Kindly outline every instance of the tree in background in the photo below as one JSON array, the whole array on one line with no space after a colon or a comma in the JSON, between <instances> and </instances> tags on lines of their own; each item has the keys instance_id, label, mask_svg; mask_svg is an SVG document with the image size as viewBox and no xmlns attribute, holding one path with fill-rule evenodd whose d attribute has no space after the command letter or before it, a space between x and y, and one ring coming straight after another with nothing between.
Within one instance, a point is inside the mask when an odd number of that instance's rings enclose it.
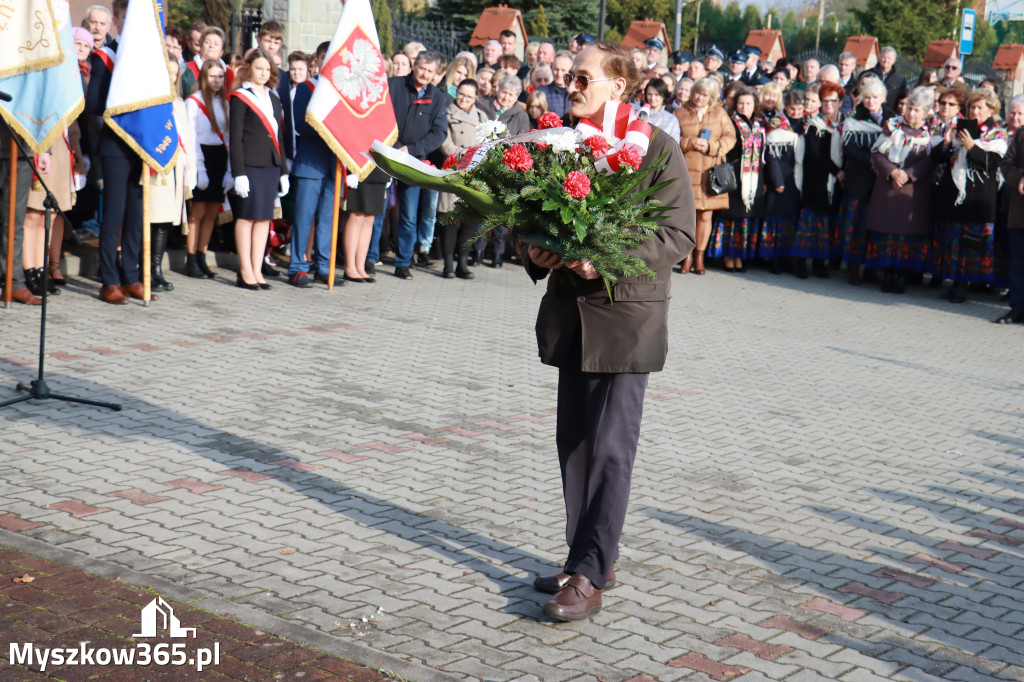
<instances>
[{"instance_id":1,"label":"tree in background","mask_svg":"<svg viewBox=\"0 0 1024 682\"><path fill-rule=\"evenodd\" d=\"M633 21L648 19L662 22L671 27L674 21L674 1L671 6L669 0L607 0L607 26L616 29L620 35L625 35Z\"/></svg>"},{"instance_id":2,"label":"tree in background","mask_svg":"<svg viewBox=\"0 0 1024 682\"><path fill-rule=\"evenodd\" d=\"M866 9L853 11L860 20L866 32L877 37L882 45L893 45L902 54L922 58L929 43L934 40L949 38L957 28L958 16L953 7L943 0L868 0Z\"/></svg>"},{"instance_id":3,"label":"tree in background","mask_svg":"<svg viewBox=\"0 0 1024 682\"><path fill-rule=\"evenodd\" d=\"M543 3L542 3L533 14L531 19L528 23L528 29L530 38L536 37L539 38L546 38L550 36L550 27Z\"/></svg>"},{"instance_id":4,"label":"tree in background","mask_svg":"<svg viewBox=\"0 0 1024 682\"><path fill-rule=\"evenodd\" d=\"M379 38L381 53L386 56L391 55L394 51L392 29L392 12L386 0L371 0L371 8Z\"/></svg>"},{"instance_id":5,"label":"tree in background","mask_svg":"<svg viewBox=\"0 0 1024 682\"><path fill-rule=\"evenodd\" d=\"M741 17L741 23L742 27L740 33L738 34L741 41L745 41L747 35L753 30L757 30L762 28L762 18L756 5L752 3L746 6Z\"/></svg>"},{"instance_id":6,"label":"tree in background","mask_svg":"<svg viewBox=\"0 0 1024 682\"><path fill-rule=\"evenodd\" d=\"M565 0L545 7L545 16L547 20L549 37L563 37L582 32L597 34L599 6L599 0ZM497 0L437 0L436 4L419 14L429 19L445 21L451 23L457 31L471 31L476 25L484 9L496 5ZM534 12L539 9L540 3L535 0L527 0L515 6L524 14L524 19L535 16Z\"/></svg>"}]
</instances>

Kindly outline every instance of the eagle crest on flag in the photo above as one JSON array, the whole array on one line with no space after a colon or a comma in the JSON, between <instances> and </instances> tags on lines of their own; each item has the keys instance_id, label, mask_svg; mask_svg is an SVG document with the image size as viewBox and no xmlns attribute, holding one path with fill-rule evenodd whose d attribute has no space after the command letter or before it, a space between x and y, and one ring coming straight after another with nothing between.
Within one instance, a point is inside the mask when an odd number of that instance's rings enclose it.
<instances>
[{"instance_id":1,"label":"eagle crest on flag","mask_svg":"<svg viewBox=\"0 0 1024 682\"><path fill-rule=\"evenodd\" d=\"M365 114L383 99L387 86L387 74L378 48L358 29L350 35L348 43L325 65L330 81L345 101L359 114Z\"/></svg>"}]
</instances>

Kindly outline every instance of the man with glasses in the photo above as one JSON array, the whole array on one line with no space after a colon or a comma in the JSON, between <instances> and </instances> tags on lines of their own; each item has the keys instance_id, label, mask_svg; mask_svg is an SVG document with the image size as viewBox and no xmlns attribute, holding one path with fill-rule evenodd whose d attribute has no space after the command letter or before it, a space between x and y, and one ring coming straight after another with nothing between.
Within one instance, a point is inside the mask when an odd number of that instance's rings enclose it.
<instances>
[{"instance_id":1,"label":"man with glasses","mask_svg":"<svg viewBox=\"0 0 1024 682\"><path fill-rule=\"evenodd\" d=\"M962 76L962 63L960 59L956 57L950 57L944 64L944 74L940 82L940 86L947 89L957 83L965 83L964 78Z\"/></svg>"},{"instance_id":2,"label":"man with glasses","mask_svg":"<svg viewBox=\"0 0 1024 682\"><path fill-rule=\"evenodd\" d=\"M556 440L566 508L566 536L569 552L561 573L536 577L535 589L554 595L543 608L546 616L561 621L581 620L599 611L602 603L602 591L613 585L615 562L629 498L631 475L639 438L644 397L649 372L662 370L667 350L667 316L673 264L684 258L694 247L695 217L694 200L681 147L668 135L655 131L640 168L647 168L664 155L664 168L648 175L635 191L640 192L667 179L671 183L652 194L662 205L677 207L661 214L659 233L635 249L657 277L621 277L611 288L611 300L602 279L589 261L562 262L558 255L532 246L523 251L524 267L535 282L547 276L549 271L567 267L574 276L552 275L540 306L536 327L541 362L559 368ZM570 95L570 114L604 129L606 107L619 107L640 84L640 75L624 47L599 40L579 53L565 77ZM607 134L615 131L615 116L609 116Z\"/></svg>"},{"instance_id":3,"label":"man with glasses","mask_svg":"<svg viewBox=\"0 0 1024 682\"><path fill-rule=\"evenodd\" d=\"M887 93L886 106L895 112L897 103L907 95L907 83L905 78L899 71L894 68L898 56L895 48L891 46L886 46L881 51L878 64L870 70L876 73L886 87Z\"/></svg>"}]
</instances>

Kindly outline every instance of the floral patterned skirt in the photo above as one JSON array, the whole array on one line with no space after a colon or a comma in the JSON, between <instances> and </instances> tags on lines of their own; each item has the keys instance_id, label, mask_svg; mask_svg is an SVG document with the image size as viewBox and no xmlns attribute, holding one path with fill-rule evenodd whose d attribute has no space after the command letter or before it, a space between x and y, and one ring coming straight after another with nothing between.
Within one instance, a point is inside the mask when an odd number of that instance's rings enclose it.
<instances>
[{"instance_id":1,"label":"floral patterned skirt","mask_svg":"<svg viewBox=\"0 0 1024 682\"><path fill-rule=\"evenodd\" d=\"M931 252L932 240L931 235L898 235L867 232L866 257L864 263L868 268L877 269L891 268L916 272L928 272L931 268Z\"/></svg>"},{"instance_id":2,"label":"floral patterned skirt","mask_svg":"<svg viewBox=\"0 0 1024 682\"><path fill-rule=\"evenodd\" d=\"M933 268L936 275L945 279L964 281L968 283L994 283L994 223L975 223L939 222L936 229ZM982 244L980 248L971 248L963 243L962 236L965 229L982 236Z\"/></svg>"},{"instance_id":3,"label":"floral patterned skirt","mask_svg":"<svg viewBox=\"0 0 1024 682\"><path fill-rule=\"evenodd\" d=\"M820 213L804 207L800 214L790 253L792 257L803 258L808 257L827 260L833 256L832 241L833 236L832 232L836 221L832 215L825 213Z\"/></svg>"},{"instance_id":4,"label":"floral patterned skirt","mask_svg":"<svg viewBox=\"0 0 1024 682\"><path fill-rule=\"evenodd\" d=\"M708 246L706 256L714 258L722 257L746 259L755 257L757 250L757 244L761 219L755 218L734 218L720 217L715 221L711 239Z\"/></svg>"},{"instance_id":5,"label":"floral patterned skirt","mask_svg":"<svg viewBox=\"0 0 1024 682\"><path fill-rule=\"evenodd\" d=\"M842 257L848 265L864 265L865 261L868 238L866 232L866 221L868 210L867 201L850 198L844 198L841 203L837 223L842 239Z\"/></svg>"},{"instance_id":6,"label":"floral patterned skirt","mask_svg":"<svg viewBox=\"0 0 1024 682\"><path fill-rule=\"evenodd\" d=\"M757 255L762 258L767 259L778 257L785 257L790 254L796 230L796 221L793 216L767 215L760 221L760 232L757 244Z\"/></svg>"}]
</instances>

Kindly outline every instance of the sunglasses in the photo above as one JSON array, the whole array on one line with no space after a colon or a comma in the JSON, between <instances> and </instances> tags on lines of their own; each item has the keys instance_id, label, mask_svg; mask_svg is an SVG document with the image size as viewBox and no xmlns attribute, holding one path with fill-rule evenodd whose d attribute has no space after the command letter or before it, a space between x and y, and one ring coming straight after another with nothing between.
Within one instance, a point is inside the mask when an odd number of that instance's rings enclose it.
<instances>
[{"instance_id":1,"label":"sunglasses","mask_svg":"<svg viewBox=\"0 0 1024 682\"><path fill-rule=\"evenodd\" d=\"M961 68L960 67L949 65L944 66L945 71L946 70L958 70Z\"/></svg>"},{"instance_id":2,"label":"sunglasses","mask_svg":"<svg viewBox=\"0 0 1024 682\"><path fill-rule=\"evenodd\" d=\"M835 104L839 102L839 100L837 99L822 99L821 102L823 105L824 103Z\"/></svg>"},{"instance_id":3,"label":"sunglasses","mask_svg":"<svg viewBox=\"0 0 1024 682\"><path fill-rule=\"evenodd\" d=\"M586 91L589 84L593 82L597 82L614 80L615 79L610 77L602 78L592 78L587 76L575 74L571 72L567 72L564 76L564 81L567 88L575 81L580 92Z\"/></svg>"}]
</instances>

